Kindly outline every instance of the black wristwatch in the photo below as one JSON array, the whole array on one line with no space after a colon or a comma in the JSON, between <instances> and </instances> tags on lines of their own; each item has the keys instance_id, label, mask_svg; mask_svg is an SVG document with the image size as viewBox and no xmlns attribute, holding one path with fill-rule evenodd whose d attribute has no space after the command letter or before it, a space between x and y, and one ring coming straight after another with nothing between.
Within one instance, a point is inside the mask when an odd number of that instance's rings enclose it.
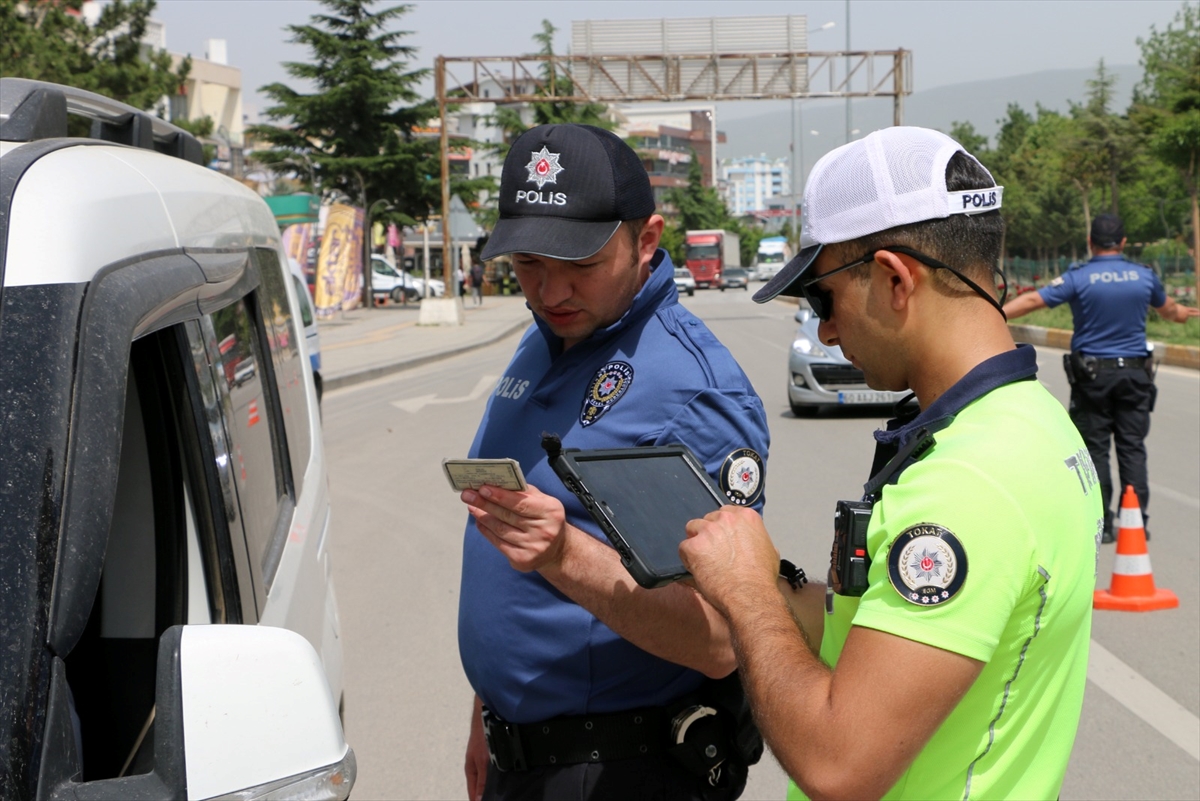
<instances>
[{"instance_id":1,"label":"black wristwatch","mask_svg":"<svg viewBox=\"0 0 1200 801\"><path fill-rule=\"evenodd\" d=\"M787 559L780 559L779 575L795 590L799 590L800 587L808 582L805 572Z\"/></svg>"}]
</instances>

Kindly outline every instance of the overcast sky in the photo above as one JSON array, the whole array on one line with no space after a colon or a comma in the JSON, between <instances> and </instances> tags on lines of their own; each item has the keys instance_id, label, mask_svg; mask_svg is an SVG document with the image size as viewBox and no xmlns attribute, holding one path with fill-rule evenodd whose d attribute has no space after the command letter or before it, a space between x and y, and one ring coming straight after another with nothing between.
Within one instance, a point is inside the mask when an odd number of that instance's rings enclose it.
<instances>
[{"instance_id":1,"label":"overcast sky","mask_svg":"<svg viewBox=\"0 0 1200 801\"><path fill-rule=\"evenodd\" d=\"M1094 67L1102 57L1111 65L1139 63L1136 39L1149 33L1152 25L1163 30L1182 5L1182 0L850 0L850 49L913 50L914 91L955 83L1020 75L1049 69ZM715 16L807 14L810 32L831 21L832 29L810 33L810 50L845 49L847 32L845 0L714 2L707 0L617 0L582 2L565 0L438 0L416 3L397 27L413 32L407 41L420 50L415 66L431 66L436 55L513 55L535 50L530 38L547 18L559 29L555 50L566 53L572 20ZM154 16L165 23L168 50L204 57L206 39L226 39L229 65L242 69L245 111L252 120L268 101L255 90L277 80L304 88L286 73L280 62L306 60L306 49L289 43L285 24L304 24L323 7L308 0L160 0ZM721 114L728 118L763 113L759 102L724 103Z\"/></svg>"}]
</instances>

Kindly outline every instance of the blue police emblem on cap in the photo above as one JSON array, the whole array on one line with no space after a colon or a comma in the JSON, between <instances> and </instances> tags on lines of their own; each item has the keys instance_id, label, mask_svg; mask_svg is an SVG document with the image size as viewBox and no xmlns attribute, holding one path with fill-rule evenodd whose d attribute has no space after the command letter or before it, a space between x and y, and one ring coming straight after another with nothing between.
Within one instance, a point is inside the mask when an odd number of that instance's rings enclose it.
<instances>
[{"instance_id":1,"label":"blue police emblem on cap","mask_svg":"<svg viewBox=\"0 0 1200 801\"><path fill-rule=\"evenodd\" d=\"M632 366L625 362L615 361L607 364L596 373L586 394L580 416L580 422L585 427L594 423L614 405L627 391L632 382L634 372Z\"/></svg>"},{"instance_id":2,"label":"blue police emblem on cap","mask_svg":"<svg viewBox=\"0 0 1200 801\"><path fill-rule=\"evenodd\" d=\"M743 448L732 451L725 459L719 474L719 486L731 505L749 506L756 502L762 493L763 462L761 457L754 449Z\"/></svg>"},{"instance_id":3,"label":"blue police emblem on cap","mask_svg":"<svg viewBox=\"0 0 1200 801\"><path fill-rule=\"evenodd\" d=\"M930 607L942 604L952 599L962 587L967 576L968 560L962 544L952 532L942 526L924 523L905 529L891 545L888 555L888 573L891 584L905 600L917 606Z\"/></svg>"}]
</instances>

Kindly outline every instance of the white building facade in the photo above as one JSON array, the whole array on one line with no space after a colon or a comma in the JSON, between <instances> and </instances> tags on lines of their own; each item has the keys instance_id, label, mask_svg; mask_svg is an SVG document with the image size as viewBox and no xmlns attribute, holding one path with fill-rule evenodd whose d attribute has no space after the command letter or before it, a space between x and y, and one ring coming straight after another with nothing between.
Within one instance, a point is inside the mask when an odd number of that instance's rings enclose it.
<instances>
[{"instance_id":1,"label":"white building facade","mask_svg":"<svg viewBox=\"0 0 1200 801\"><path fill-rule=\"evenodd\" d=\"M722 184L727 206L735 217L786 205L790 200L791 193L789 161L787 157L770 160L764 155L723 160L721 166Z\"/></svg>"}]
</instances>

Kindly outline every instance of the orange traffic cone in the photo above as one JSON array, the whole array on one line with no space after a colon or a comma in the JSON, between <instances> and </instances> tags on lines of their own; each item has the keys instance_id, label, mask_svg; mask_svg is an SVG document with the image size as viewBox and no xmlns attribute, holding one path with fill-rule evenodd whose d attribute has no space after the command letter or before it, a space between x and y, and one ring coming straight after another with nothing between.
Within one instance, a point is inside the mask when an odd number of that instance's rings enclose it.
<instances>
[{"instance_id":1,"label":"orange traffic cone","mask_svg":"<svg viewBox=\"0 0 1200 801\"><path fill-rule=\"evenodd\" d=\"M1156 589L1152 573L1138 497L1132 486L1127 486L1122 499L1119 520L1119 529L1110 590L1095 590L1093 605L1095 609L1140 612L1179 607L1178 597L1167 589Z\"/></svg>"}]
</instances>

